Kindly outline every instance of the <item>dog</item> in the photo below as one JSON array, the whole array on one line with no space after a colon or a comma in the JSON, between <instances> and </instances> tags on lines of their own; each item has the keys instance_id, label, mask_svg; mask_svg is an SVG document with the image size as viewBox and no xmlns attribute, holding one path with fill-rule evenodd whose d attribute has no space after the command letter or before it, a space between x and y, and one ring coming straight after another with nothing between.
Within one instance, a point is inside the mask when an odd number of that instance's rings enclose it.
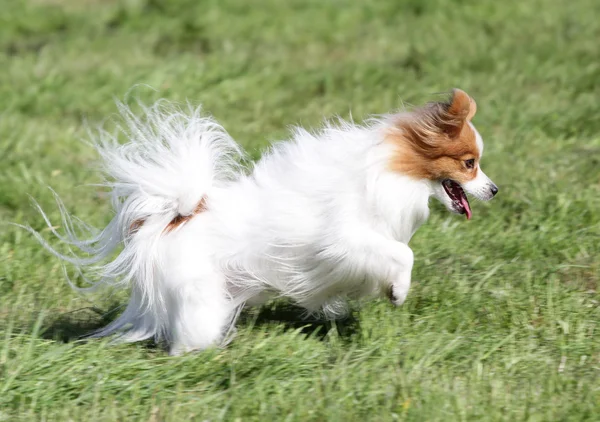
<instances>
[{"instance_id":1,"label":"dog","mask_svg":"<svg viewBox=\"0 0 600 422\"><path fill-rule=\"evenodd\" d=\"M287 297L310 313L318 313L332 319L345 314L348 300L368 296L387 296L395 306L403 304L409 291L414 258L408 242L428 217L430 196L440 201L450 211L471 218L472 212L466 193L485 201L495 196L499 189L480 168L484 142L472 123L477 108L474 100L462 90L454 89L446 100L371 119L361 125L340 120L312 133L295 127L290 140L275 144L253 165L240 147L213 118L204 116L199 109L178 107L163 101L144 107L141 116L119 103L122 120L119 131L129 139L122 145L120 135L101 130L96 141L115 215L103 231L90 231L90 238L80 239L77 230L88 227L71 218L57 196L67 236L58 234L42 212L51 230L64 242L83 251L87 256L61 254L46 242L37 231L28 228L49 251L97 278L95 284L80 290L94 290L106 284L130 288L129 304L117 319L91 336L99 337L117 334L116 339L129 342L153 338L166 343L172 355L223 344L229 336L242 307L259 305L273 297Z\"/></svg>"}]
</instances>

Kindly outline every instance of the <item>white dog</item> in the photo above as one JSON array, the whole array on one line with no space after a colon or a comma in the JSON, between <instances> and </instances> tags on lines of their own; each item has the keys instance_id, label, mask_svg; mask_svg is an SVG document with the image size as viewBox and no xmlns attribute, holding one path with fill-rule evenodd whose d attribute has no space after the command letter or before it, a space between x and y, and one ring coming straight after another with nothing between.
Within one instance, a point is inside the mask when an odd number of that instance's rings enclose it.
<instances>
[{"instance_id":1,"label":"white dog","mask_svg":"<svg viewBox=\"0 0 600 422\"><path fill-rule=\"evenodd\" d=\"M407 243L420 225L427 219L429 197L436 197L451 211L472 217L465 191L482 200L490 200L499 190L479 167L484 144L471 122L476 110L475 102L464 92L456 88L448 102L435 102L414 110L372 120L365 126L342 122L312 133L296 128L290 141L278 143L251 168L242 165L244 156L236 142L213 119L201 116L198 111L185 112L160 102L145 110L141 119L121 104L127 143L119 144L115 136L102 131L97 148L103 160L115 215L106 228L86 241L76 238L73 222L60 203L67 236L60 239L90 254L88 258L61 255L34 233L49 250L67 261L100 277L97 285L117 283L131 288L130 302L121 316L94 336L118 333L123 341L137 341L152 337L168 342L172 355L222 343L242 306L259 304L273 296L285 296L311 312L322 312L332 318L345 313L347 299L371 295L388 295L396 306L404 302L410 287L413 254ZM115 259L113 252L122 247Z\"/></svg>"}]
</instances>

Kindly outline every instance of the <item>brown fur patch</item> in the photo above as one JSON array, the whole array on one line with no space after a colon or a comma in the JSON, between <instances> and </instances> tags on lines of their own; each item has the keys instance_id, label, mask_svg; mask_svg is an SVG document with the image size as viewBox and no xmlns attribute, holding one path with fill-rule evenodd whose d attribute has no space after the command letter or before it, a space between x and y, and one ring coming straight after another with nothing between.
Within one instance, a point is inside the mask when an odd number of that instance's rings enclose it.
<instances>
[{"instance_id":1,"label":"brown fur patch","mask_svg":"<svg viewBox=\"0 0 600 422\"><path fill-rule=\"evenodd\" d=\"M394 151L389 164L392 171L420 179L439 180L449 178L461 183L473 179L477 173L477 162L480 158L475 133L467 122L474 116L476 109L476 104L464 91L455 89L449 101L430 103L409 113L400 114L395 117L387 134L386 141L394 146ZM475 159L476 163L473 169L466 168L465 161L470 159Z\"/></svg>"},{"instance_id":2,"label":"brown fur patch","mask_svg":"<svg viewBox=\"0 0 600 422\"><path fill-rule=\"evenodd\" d=\"M140 219L136 219L138 220L134 220L132 224L130 225L129 232L130 235L135 233L136 232L141 228L145 221L146 220Z\"/></svg>"},{"instance_id":3,"label":"brown fur patch","mask_svg":"<svg viewBox=\"0 0 600 422\"><path fill-rule=\"evenodd\" d=\"M162 233L168 233L172 231L176 228L192 219L196 215L207 210L206 202L206 198L204 196L195 208L191 214L185 216L181 215L177 215L165 228ZM133 222L130 227L129 232L130 235L138 231L144 224L145 220L139 219Z\"/></svg>"},{"instance_id":4,"label":"brown fur patch","mask_svg":"<svg viewBox=\"0 0 600 422\"><path fill-rule=\"evenodd\" d=\"M181 215L176 216L164 229L163 233L168 233L172 231L176 228L184 224L190 220L198 214L207 210L206 203L206 199L207 198L203 197L195 208L191 214L185 216Z\"/></svg>"}]
</instances>

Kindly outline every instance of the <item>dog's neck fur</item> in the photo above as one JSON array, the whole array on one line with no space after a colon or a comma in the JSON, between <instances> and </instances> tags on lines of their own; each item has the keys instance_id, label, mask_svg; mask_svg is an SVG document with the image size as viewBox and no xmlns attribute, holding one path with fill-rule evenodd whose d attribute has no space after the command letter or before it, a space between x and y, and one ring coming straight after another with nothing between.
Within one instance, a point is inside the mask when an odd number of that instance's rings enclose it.
<instances>
[{"instance_id":1,"label":"dog's neck fur","mask_svg":"<svg viewBox=\"0 0 600 422\"><path fill-rule=\"evenodd\" d=\"M371 158L379 163L372 166L367 178L367 200L370 217L373 219L376 229L385 235L407 244L416 231L427 219L429 215L428 199L432 195L431 182L417 179L390 171L386 166L387 162L380 159L386 155L387 147L380 144L373 153Z\"/></svg>"}]
</instances>

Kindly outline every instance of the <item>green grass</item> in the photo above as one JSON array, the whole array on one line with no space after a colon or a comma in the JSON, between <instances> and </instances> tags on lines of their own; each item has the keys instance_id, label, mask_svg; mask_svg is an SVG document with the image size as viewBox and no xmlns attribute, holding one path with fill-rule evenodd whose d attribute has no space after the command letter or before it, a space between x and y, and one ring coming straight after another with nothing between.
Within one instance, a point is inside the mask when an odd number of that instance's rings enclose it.
<instances>
[{"instance_id":1,"label":"green grass","mask_svg":"<svg viewBox=\"0 0 600 422\"><path fill-rule=\"evenodd\" d=\"M80 296L71 291L64 278L60 262L46 252L24 231L3 223L0 232L0 420L333 420L530 421L597 420L600 410L600 118L600 2L593 0L422 1L418 0L341 1L219 0L206 1L6 0L0 14L0 220L31 225L50 237L27 195L32 195L58 224L58 215L48 184L57 191L74 214L100 228L111 217L105 194L89 185L98 182L93 151L85 143L85 120L93 127L115 111L114 98L121 98L135 84L148 84L157 90L140 87L133 92L147 102L160 97L203 104L256 158L269 141L285 138L288 124L314 126L333 114L359 119L412 103L420 103L456 86L467 90L478 102L476 122L487 143L483 166L501 189L494 202L474 204L474 220L467 222L435 205L430 219L411 242L416 258L411 294L403 307L396 309L383 300L357 305L350 319L333 324L303 321L282 302L244 315L235 341L225 348L174 358L149 344L111 346L105 341L76 342L76 337L115 316L103 314L124 301L124 296Z\"/></svg>"}]
</instances>

